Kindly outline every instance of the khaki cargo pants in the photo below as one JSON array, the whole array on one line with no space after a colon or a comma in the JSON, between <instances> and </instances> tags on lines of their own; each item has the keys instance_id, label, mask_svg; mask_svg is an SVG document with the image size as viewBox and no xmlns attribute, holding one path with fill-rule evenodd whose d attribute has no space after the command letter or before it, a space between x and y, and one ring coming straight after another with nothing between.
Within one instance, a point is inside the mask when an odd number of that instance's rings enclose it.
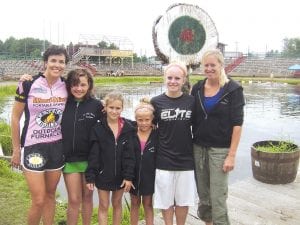
<instances>
[{"instance_id":1,"label":"khaki cargo pants","mask_svg":"<svg viewBox=\"0 0 300 225\"><path fill-rule=\"evenodd\" d=\"M226 157L228 152L228 148L222 148L202 147L198 145L194 144L193 150L194 152L195 172L198 195L200 200L198 208L198 215L200 219L206 222L211 222L212 220L214 225L230 225L228 216L227 207L226 201L228 196L228 173L224 173L222 169L224 161Z\"/></svg>"}]
</instances>

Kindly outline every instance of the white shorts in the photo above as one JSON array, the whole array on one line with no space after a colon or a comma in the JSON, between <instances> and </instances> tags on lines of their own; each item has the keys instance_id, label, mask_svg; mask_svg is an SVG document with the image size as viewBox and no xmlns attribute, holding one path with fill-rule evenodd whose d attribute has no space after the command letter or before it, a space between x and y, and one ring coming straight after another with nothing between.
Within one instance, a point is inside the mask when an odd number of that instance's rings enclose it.
<instances>
[{"instance_id":1,"label":"white shorts","mask_svg":"<svg viewBox=\"0 0 300 225\"><path fill-rule=\"evenodd\" d=\"M154 204L154 208L161 209L167 209L173 206L195 206L197 201L197 192L196 188L194 172L193 170L189 171L171 171L156 169L155 183Z\"/></svg>"}]
</instances>

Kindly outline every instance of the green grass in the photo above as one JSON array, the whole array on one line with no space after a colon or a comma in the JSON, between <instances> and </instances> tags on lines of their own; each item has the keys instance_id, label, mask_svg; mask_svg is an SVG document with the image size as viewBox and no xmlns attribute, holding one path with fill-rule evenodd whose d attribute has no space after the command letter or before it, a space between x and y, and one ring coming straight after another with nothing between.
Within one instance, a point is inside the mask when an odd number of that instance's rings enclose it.
<instances>
[{"instance_id":1,"label":"green grass","mask_svg":"<svg viewBox=\"0 0 300 225\"><path fill-rule=\"evenodd\" d=\"M11 135L11 129L9 125L7 123L0 119L0 143L2 147L4 155L8 156L12 154L12 150Z\"/></svg>"},{"instance_id":2,"label":"green grass","mask_svg":"<svg viewBox=\"0 0 300 225\"><path fill-rule=\"evenodd\" d=\"M16 85L0 85L0 98L1 98L14 95L16 92Z\"/></svg>"},{"instance_id":3,"label":"green grass","mask_svg":"<svg viewBox=\"0 0 300 225\"><path fill-rule=\"evenodd\" d=\"M159 82L163 82L163 77L161 76L124 76L122 77L94 77L94 82L97 84L102 84L119 83L140 83Z\"/></svg>"},{"instance_id":4,"label":"green grass","mask_svg":"<svg viewBox=\"0 0 300 225\"><path fill-rule=\"evenodd\" d=\"M120 83L142 83L159 82L163 82L163 76L130 76L126 77L96 77L94 78L95 84L101 84ZM268 77L254 77L236 76L232 76L232 79L242 82L242 81L247 82L251 81L256 82L271 82L286 83L294 85L300 84L300 79L294 78L274 78L272 79ZM192 84L194 84L199 80L205 79L203 75L190 75L189 79Z\"/></svg>"},{"instance_id":5,"label":"green grass","mask_svg":"<svg viewBox=\"0 0 300 225\"><path fill-rule=\"evenodd\" d=\"M10 167L9 163L5 160L0 159L0 225L26 225L26 221L28 209L31 203L30 196L26 182L22 174L20 173L13 172ZM66 225L66 215L67 203L57 203L56 208L55 221L55 225ZM122 225L130 225L130 214L125 205L123 211ZM92 219L92 225L98 224L97 212L97 208L94 208ZM112 224L112 210L110 207L109 212L109 224ZM140 212L140 219L144 219L144 213L141 207ZM78 225L82 225L80 221Z\"/></svg>"},{"instance_id":6,"label":"green grass","mask_svg":"<svg viewBox=\"0 0 300 225\"><path fill-rule=\"evenodd\" d=\"M0 159L0 212L1 224L10 225L25 225L26 217L26 212L30 204L30 198L27 186L22 174L16 173L11 171L8 162Z\"/></svg>"},{"instance_id":7,"label":"green grass","mask_svg":"<svg viewBox=\"0 0 300 225\"><path fill-rule=\"evenodd\" d=\"M98 76L94 77L94 80L95 84L100 84L125 83L142 83L159 82L163 82L163 76L150 76L144 75L146 76L132 76L114 77L110 77ZM298 78L274 78L272 79L268 77L248 77L244 76L240 75L242 76L232 76L233 79L241 82L242 81L247 82L251 80L251 81L256 82L273 82L286 83L295 85L300 84L300 79ZM14 95L16 90L16 85L0 85L0 98L2 97ZM190 75L190 80L193 85L195 83L199 80L201 80L205 77L202 75Z\"/></svg>"}]
</instances>

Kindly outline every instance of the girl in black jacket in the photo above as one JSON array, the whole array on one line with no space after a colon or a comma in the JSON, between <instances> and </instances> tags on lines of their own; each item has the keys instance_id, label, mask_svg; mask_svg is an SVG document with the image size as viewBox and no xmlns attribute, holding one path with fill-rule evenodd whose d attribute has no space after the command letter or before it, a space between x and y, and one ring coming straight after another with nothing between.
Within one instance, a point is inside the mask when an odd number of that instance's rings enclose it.
<instances>
[{"instance_id":1,"label":"girl in black jacket","mask_svg":"<svg viewBox=\"0 0 300 225\"><path fill-rule=\"evenodd\" d=\"M98 190L99 200L98 219L100 224L107 224L108 218L109 201L110 191L112 191L113 220L113 224L116 225L121 223L122 210L122 196L124 191L127 192L132 188L132 180L134 176L134 171L135 159L133 149L133 138L135 134L135 129L128 121L120 116L123 109L123 98L121 94L112 92L112 93L107 94L104 100L105 104L106 118L99 122L93 127L91 135L91 149L88 161L88 167L85 174L87 182L87 187L91 190L93 190L95 185Z\"/></svg>"},{"instance_id":2,"label":"girl in black jacket","mask_svg":"<svg viewBox=\"0 0 300 225\"><path fill-rule=\"evenodd\" d=\"M66 87L69 95L63 115L62 120L62 131L65 160L65 165L63 172L65 182L68 195L67 224L77 224L80 210L82 214L82 225L90 225L93 208L93 192L86 187L86 183L84 173L87 167L87 163L90 146L89 139L91 129L102 116L102 111L103 107L100 101L92 97L93 82L92 75L87 70L81 69L77 69L69 72L67 76ZM80 209L81 204L82 206L81 210Z\"/></svg>"},{"instance_id":3,"label":"girl in black jacket","mask_svg":"<svg viewBox=\"0 0 300 225\"><path fill-rule=\"evenodd\" d=\"M139 210L140 206L142 200L145 213L146 224L153 225L153 213L152 196L154 192L155 170L155 161L156 153L158 145L158 138L156 130L152 130L152 125L154 108L147 99L142 99L140 104L136 107L135 112L135 117L137 125L137 133L134 139L134 146L136 162L135 171L135 177L133 183L135 189L131 189L131 212L130 210L131 218L131 225L138 225L139 214Z\"/></svg>"}]
</instances>

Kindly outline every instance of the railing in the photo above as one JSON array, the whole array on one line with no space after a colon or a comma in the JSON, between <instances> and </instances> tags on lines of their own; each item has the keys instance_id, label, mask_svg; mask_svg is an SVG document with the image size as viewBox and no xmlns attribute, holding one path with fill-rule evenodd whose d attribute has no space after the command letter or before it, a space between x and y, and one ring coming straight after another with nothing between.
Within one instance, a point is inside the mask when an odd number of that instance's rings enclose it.
<instances>
[{"instance_id":1,"label":"railing","mask_svg":"<svg viewBox=\"0 0 300 225\"><path fill-rule=\"evenodd\" d=\"M225 67L225 73L227 74L234 70L234 69L244 61L246 57L244 56L240 56L237 58L231 63Z\"/></svg>"}]
</instances>

